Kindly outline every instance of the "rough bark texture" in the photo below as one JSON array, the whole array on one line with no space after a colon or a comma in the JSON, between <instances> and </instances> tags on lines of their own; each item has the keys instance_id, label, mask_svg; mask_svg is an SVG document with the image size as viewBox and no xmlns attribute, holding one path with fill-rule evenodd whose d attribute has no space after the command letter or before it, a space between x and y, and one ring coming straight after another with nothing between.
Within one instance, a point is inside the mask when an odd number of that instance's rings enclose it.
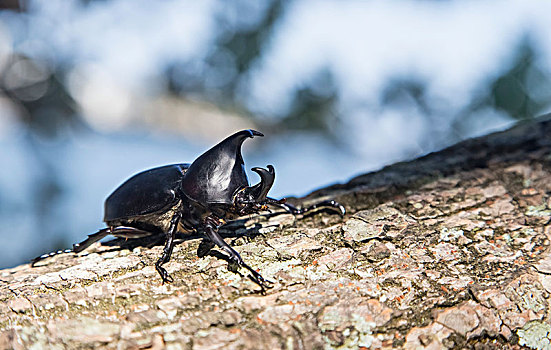
<instances>
[{"instance_id":1,"label":"rough bark texture","mask_svg":"<svg viewBox=\"0 0 551 350\"><path fill-rule=\"evenodd\" d=\"M344 219L323 212L303 219L284 215L256 217L236 222L226 229L226 237L245 259L275 283L265 296L246 276L246 271L232 272L222 254L215 251L200 260L197 255L200 238L182 236L167 267L175 283L162 285L153 265L162 252L160 242L128 240L97 244L79 255L63 254L32 268L26 265L0 271L0 348L34 348L235 349L320 349L395 348L418 349L460 348L550 348L551 236L551 119L545 118L499 133L468 141L416 160L395 165L316 192L299 202L329 197L339 200L350 211Z\"/></svg>"}]
</instances>

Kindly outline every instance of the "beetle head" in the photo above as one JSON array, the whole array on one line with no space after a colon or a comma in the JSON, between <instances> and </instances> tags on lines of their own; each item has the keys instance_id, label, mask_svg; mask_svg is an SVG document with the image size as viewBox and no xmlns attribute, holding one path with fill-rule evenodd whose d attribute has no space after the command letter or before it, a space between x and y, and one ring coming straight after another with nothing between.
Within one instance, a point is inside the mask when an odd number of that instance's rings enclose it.
<instances>
[{"instance_id":1,"label":"beetle head","mask_svg":"<svg viewBox=\"0 0 551 350\"><path fill-rule=\"evenodd\" d=\"M249 187L248 181L241 152L241 146L246 139L256 136L265 136L261 133L254 130L243 130L228 137L204 153L192 163L186 172L182 181L182 189L185 195L196 202L203 205L214 204L233 204L233 198L235 193L240 189Z\"/></svg>"},{"instance_id":2,"label":"beetle head","mask_svg":"<svg viewBox=\"0 0 551 350\"><path fill-rule=\"evenodd\" d=\"M241 189L234 195L234 204L235 208L240 215L256 213L262 210L267 209L267 205L269 201L267 195L273 184L275 179L275 171L273 165L268 165L266 169L257 167L250 169L259 175L261 179L259 183L253 186L248 186Z\"/></svg>"}]
</instances>

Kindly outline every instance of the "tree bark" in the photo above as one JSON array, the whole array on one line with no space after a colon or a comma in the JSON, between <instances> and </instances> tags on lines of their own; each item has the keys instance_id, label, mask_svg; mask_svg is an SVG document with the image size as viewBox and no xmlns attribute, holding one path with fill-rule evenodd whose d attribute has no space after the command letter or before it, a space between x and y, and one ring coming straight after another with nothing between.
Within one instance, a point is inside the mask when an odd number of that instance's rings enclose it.
<instances>
[{"instance_id":1,"label":"tree bark","mask_svg":"<svg viewBox=\"0 0 551 350\"><path fill-rule=\"evenodd\" d=\"M287 214L257 216L229 224L224 231L226 240L239 251L245 261L275 283L263 296L243 269L233 273L222 253L215 251L203 258L196 257L200 239L195 236L180 236L170 262L165 265L175 282L162 285L153 265L162 252L162 243L149 240L118 240L94 245L80 254L62 254L31 268L28 264L0 271L0 349L56 348L213 349L358 349L523 348L544 349L550 347L551 240L551 119L548 115L510 130L467 141L409 162L399 163L339 185L329 186L295 202L301 205L333 197L349 210L344 219L325 211L300 219Z\"/></svg>"}]
</instances>

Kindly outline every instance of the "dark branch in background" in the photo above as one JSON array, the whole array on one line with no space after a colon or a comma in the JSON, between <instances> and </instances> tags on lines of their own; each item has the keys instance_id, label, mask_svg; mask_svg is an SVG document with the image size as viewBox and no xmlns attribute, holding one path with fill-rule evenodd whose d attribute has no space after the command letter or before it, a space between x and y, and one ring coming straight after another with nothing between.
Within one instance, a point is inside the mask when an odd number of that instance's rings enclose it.
<instances>
[{"instance_id":1,"label":"dark branch in background","mask_svg":"<svg viewBox=\"0 0 551 350\"><path fill-rule=\"evenodd\" d=\"M273 33L277 23L282 17L287 1L277 0L264 2L265 6L261 5L252 5L247 1L219 2L220 11L215 14L218 31L212 50L204 57L199 57L191 62L174 62L168 66L165 73L168 84L168 90L174 94L181 95L200 95L218 104L225 105L234 105L236 97L240 84L246 84L247 76L254 62L261 56ZM243 21L244 12L248 16L257 19ZM246 8L258 6L256 9Z\"/></svg>"},{"instance_id":2,"label":"dark branch in background","mask_svg":"<svg viewBox=\"0 0 551 350\"><path fill-rule=\"evenodd\" d=\"M0 1L0 10L10 10L20 12L24 11L25 7L24 5L24 1L20 0L4 0Z\"/></svg>"},{"instance_id":3,"label":"dark branch in background","mask_svg":"<svg viewBox=\"0 0 551 350\"><path fill-rule=\"evenodd\" d=\"M488 82L474 93L470 104L455 118L454 127L460 135L465 133L468 125L479 116L479 112L493 110L500 113L504 113L514 119L519 120L531 119L540 114L549 112L551 97L551 76L540 67L541 56L529 37L524 37L516 48L514 58L507 68L500 74Z\"/></svg>"},{"instance_id":4,"label":"dark branch in background","mask_svg":"<svg viewBox=\"0 0 551 350\"><path fill-rule=\"evenodd\" d=\"M551 77L539 65L539 53L530 39L526 37L521 40L516 50L515 57L509 68L505 69L503 73L490 82L489 87L485 92L475 96L469 110L475 111L489 107L505 113L517 120L530 119L543 112L543 109L548 106L551 98Z\"/></svg>"},{"instance_id":5,"label":"dark branch in background","mask_svg":"<svg viewBox=\"0 0 551 350\"><path fill-rule=\"evenodd\" d=\"M484 112L493 111L517 120L531 119L540 114L549 112L551 97L551 76L540 67L540 55L531 40L525 37L514 50L514 57L501 73L482 82L465 108L458 110L453 110L436 96L431 95L427 88L428 82L419 77L409 76L398 77L389 82L379 98L380 109L395 109L399 111L409 111L413 113L418 113L429 120L430 129L426 131L427 136L420 147L424 149L434 150L469 137L473 129L471 125L477 121L480 125L485 123L475 120L484 116ZM449 130L441 130L441 119L448 119L453 121Z\"/></svg>"},{"instance_id":6,"label":"dark branch in background","mask_svg":"<svg viewBox=\"0 0 551 350\"><path fill-rule=\"evenodd\" d=\"M309 84L296 90L289 110L286 116L281 120L280 124L290 129L301 130L310 130L321 131L330 134L338 122L338 116L337 103L339 98L338 92L332 72L328 69L319 71L313 78Z\"/></svg>"}]
</instances>

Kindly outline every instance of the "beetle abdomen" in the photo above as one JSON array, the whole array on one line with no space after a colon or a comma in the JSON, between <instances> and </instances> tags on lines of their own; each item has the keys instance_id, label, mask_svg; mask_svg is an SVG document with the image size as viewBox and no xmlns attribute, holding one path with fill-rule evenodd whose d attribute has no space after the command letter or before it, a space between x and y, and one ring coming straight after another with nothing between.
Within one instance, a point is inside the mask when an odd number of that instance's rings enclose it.
<instances>
[{"instance_id":1,"label":"beetle abdomen","mask_svg":"<svg viewBox=\"0 0 551 350\"><path fill-rule=\"evenodd\" d=\"M135 175L121 185L106 199L104 209L104 220L106 223L169 210L179 201L177 194L182 178L190 164L174 164L148 170Z\"/></svg>"}]
</instances>

